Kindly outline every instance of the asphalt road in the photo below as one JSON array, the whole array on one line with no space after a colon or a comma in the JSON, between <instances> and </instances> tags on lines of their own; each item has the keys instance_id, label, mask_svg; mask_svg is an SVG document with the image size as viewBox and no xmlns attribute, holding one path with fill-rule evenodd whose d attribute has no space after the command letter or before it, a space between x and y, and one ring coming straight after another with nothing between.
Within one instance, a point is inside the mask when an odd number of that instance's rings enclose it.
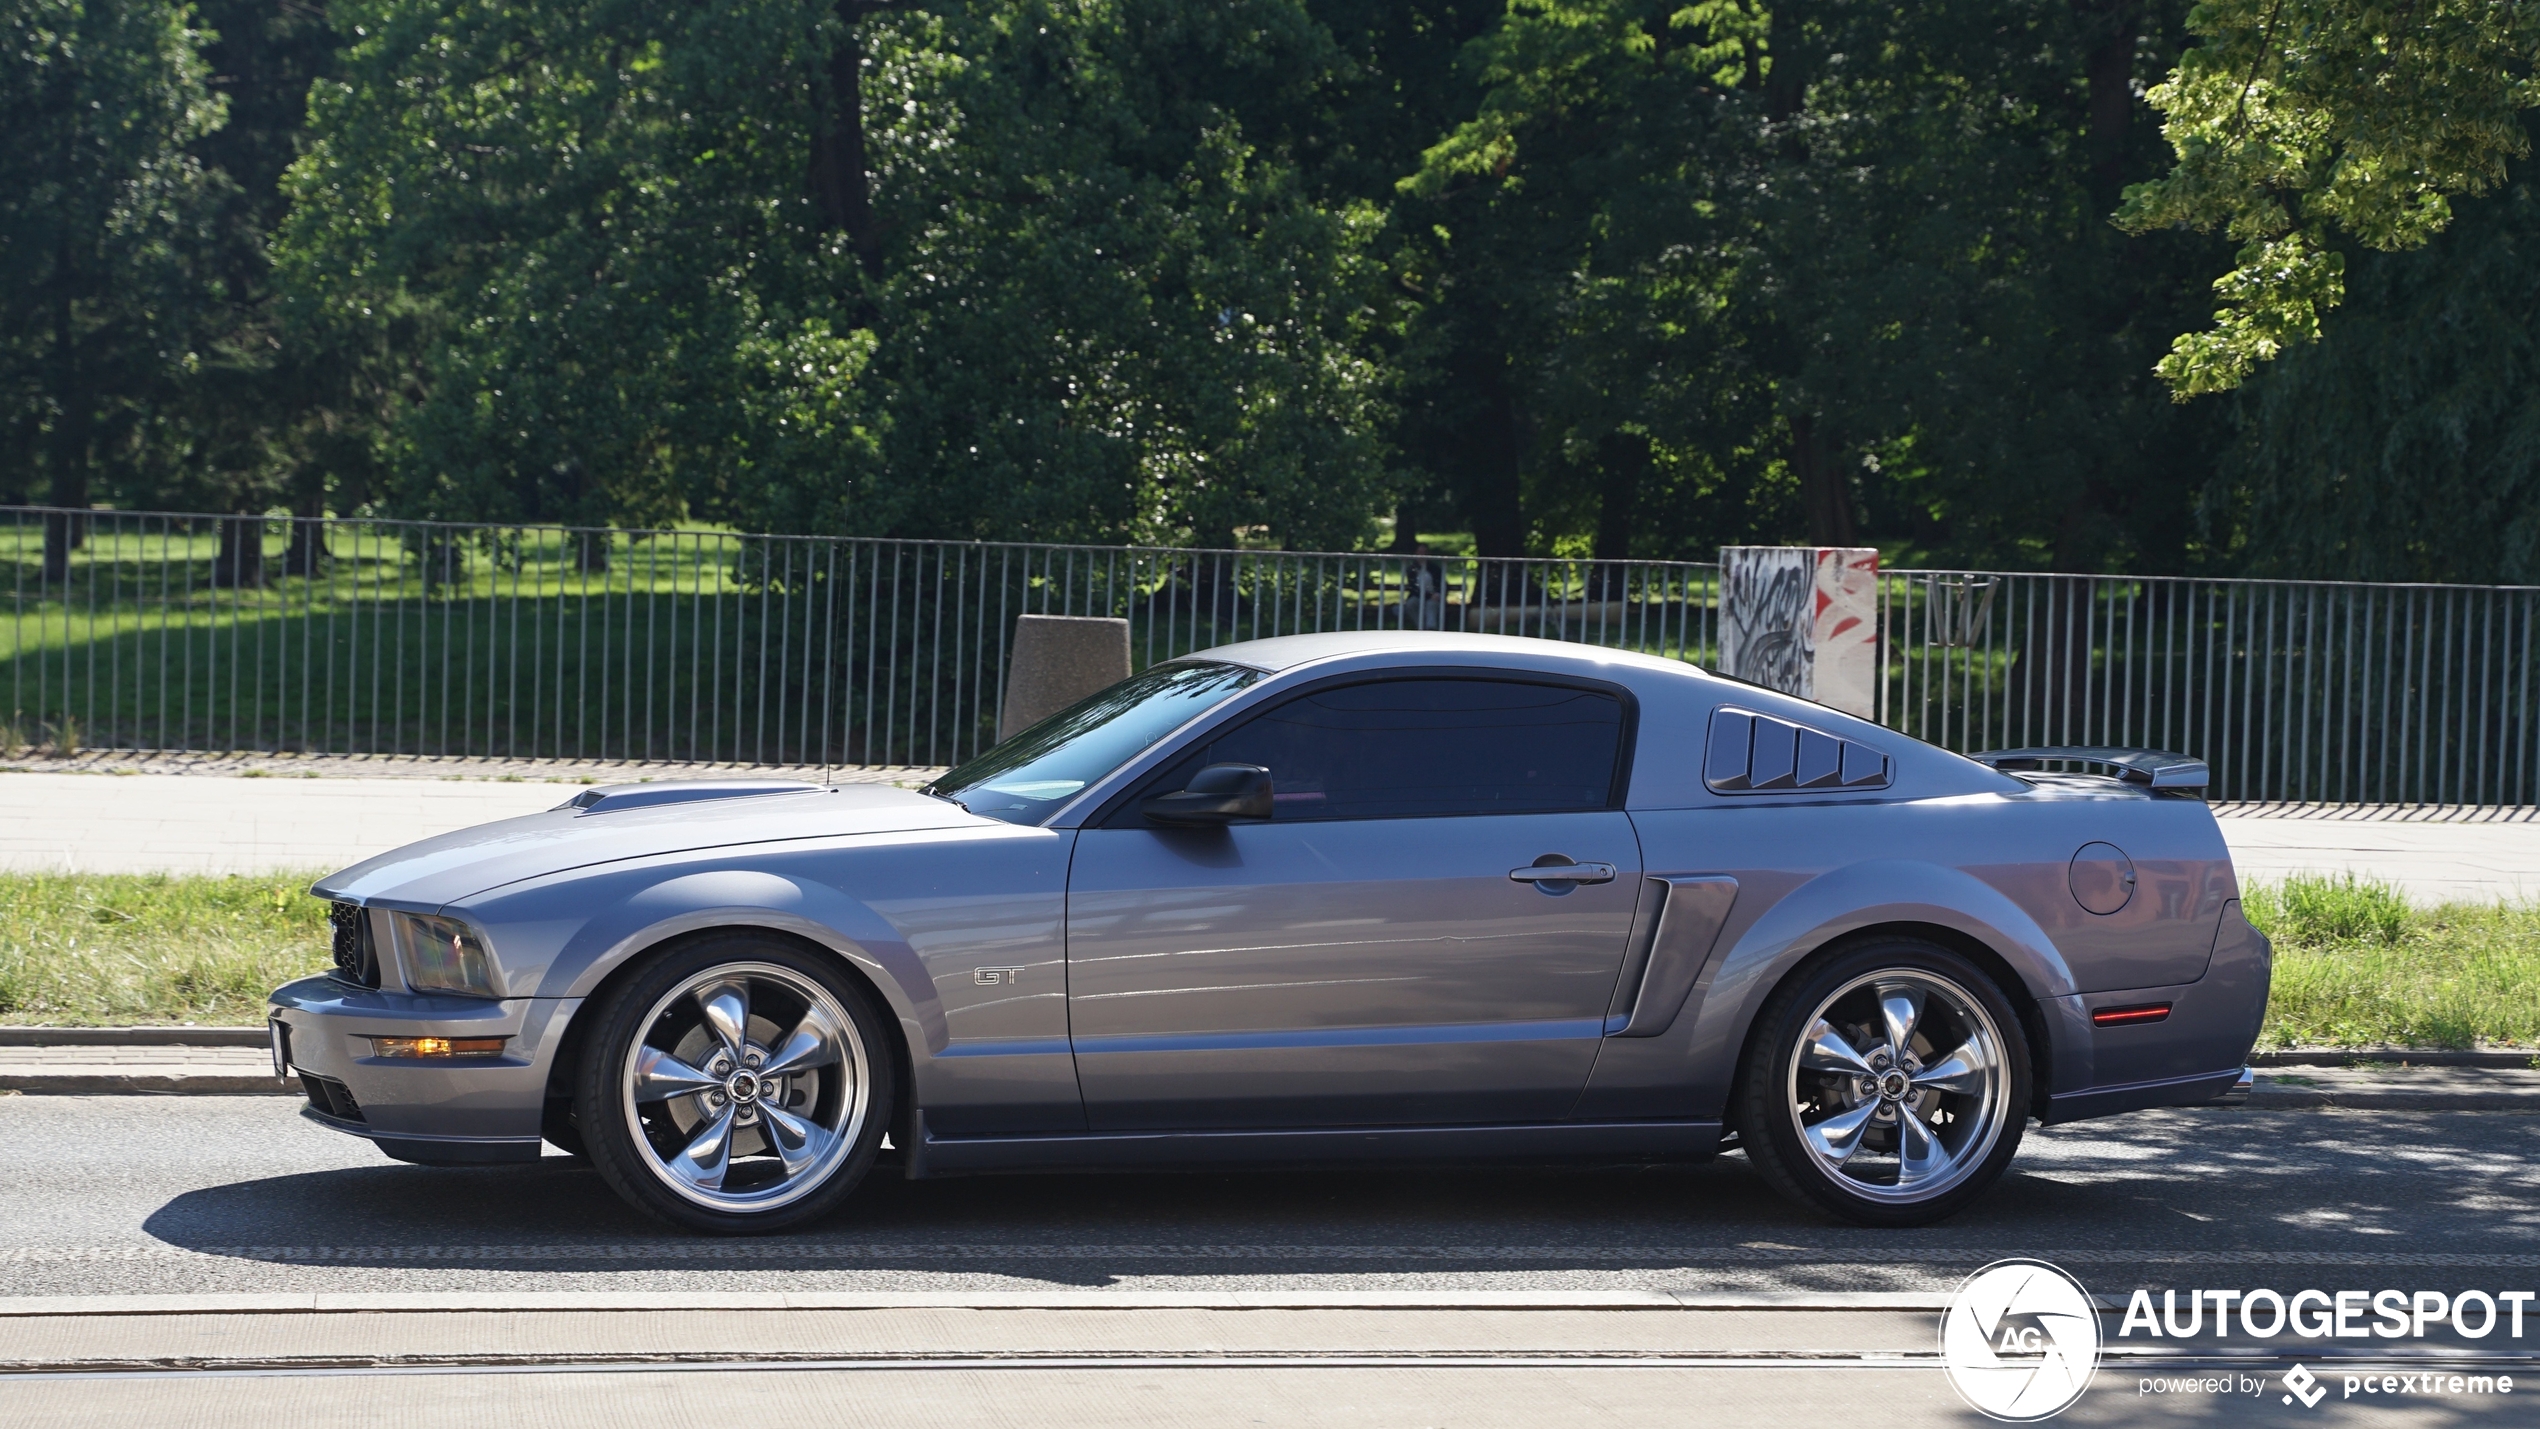
<instances>
[{"instance_id":1,"label":"asphalt road","mask_svg":"<svg viewBox=\"0 0 2540 1429\"><path fill-rule=\"evenodd\" d=\"M745 1290L772 1284L800 1291L1157 1290L1500 1290L1939 1291L2004 1255L2059 1263L2101 1295L2174 1285L2440 1289L2540 1288L2540 1115L2196 1109L2032 1131L2010 1176L1986 1199L1942 1227L1892 1233L1832 1225L1782 1204L1736 1154L1700 1167L1536 1170L1491 1168L989 1178L914 1183L878 1176L837 1216L806 1232L757 1240L702 1239L669 1232L627 1211L591 1173L553 1155L541 1165L457 1171L408 1167L300 1119L282 1097L0 1097L0 1137L12 1169L0 1182L0 1294L15 1296L270 1291Z\"/></svg>"}]
</instances>

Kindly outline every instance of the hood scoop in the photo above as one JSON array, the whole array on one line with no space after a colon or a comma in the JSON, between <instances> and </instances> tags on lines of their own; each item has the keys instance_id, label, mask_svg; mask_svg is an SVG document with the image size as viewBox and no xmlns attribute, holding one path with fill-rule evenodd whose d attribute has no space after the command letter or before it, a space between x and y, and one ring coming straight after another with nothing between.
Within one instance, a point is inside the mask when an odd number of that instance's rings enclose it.
<instances>
[{"instance_id":1,"label":"hood scoop","mask_svg":"<svg viewBox=\"0 0 2540 1429\"><path fill-rule=\"evenodd\" d=\"M585 790L563 804L556 806L556 811L571 809L587 815L695 802L823 791L826 786L796 780L695 780L601 787Z\"/></svg>"}]
</instances>

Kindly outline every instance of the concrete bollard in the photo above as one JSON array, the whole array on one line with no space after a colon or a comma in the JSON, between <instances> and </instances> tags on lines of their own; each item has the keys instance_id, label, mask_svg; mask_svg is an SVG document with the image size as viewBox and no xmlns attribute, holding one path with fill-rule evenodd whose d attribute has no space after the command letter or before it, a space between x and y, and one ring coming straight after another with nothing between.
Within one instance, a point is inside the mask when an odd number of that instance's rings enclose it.
<instances>
[{"instance_id":1,"label":"concrete bollard","mask_svg":"<svg viewBox=\"0 0 2540 1429\"><path fill-rule=\"evenodd\" d=\"M1041 719L1129 676L1130 626L1125 619L1024 614L1017 621L998 736L1001 741Z\"/></svg>"}]
</instances>

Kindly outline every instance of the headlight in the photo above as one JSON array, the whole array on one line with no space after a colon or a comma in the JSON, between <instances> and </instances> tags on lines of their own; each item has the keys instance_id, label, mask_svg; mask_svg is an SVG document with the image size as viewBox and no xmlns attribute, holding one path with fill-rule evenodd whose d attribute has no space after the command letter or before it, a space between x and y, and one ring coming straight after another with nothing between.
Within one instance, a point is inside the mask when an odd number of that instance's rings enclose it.
<instances>
[{"instance_id":1,"label":"headlight","mask_svg":"<svg viewBox=\"0 0 2540 1429\"><path fill-rule=\"evenodd\" d=\"M392 938L402 964L408 989L418 992L446 992L485 997L494 996L489 958L479 933L456 919L390 911Z\"/></svg>"}]
</instances>

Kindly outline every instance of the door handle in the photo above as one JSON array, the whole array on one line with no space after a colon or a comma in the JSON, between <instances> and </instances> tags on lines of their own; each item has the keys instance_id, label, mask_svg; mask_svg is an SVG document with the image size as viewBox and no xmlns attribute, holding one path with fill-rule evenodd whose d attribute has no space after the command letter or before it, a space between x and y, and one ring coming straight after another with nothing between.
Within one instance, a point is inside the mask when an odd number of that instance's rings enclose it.
<instances>
[{"instance_id":1,"label":"door handle","mask_svg":"<svg viewBox=\"0 0 2540 1429\"><path fill-rule=\"evenodd\" d=\"M1511 870L1508 877L1515 881L1533 883L1551 883L1595 884L1611 882L1616 876L1615 866L1609 863L1588 862L1578 863L1539 864Z\"/></svg>"}]
</instances>

